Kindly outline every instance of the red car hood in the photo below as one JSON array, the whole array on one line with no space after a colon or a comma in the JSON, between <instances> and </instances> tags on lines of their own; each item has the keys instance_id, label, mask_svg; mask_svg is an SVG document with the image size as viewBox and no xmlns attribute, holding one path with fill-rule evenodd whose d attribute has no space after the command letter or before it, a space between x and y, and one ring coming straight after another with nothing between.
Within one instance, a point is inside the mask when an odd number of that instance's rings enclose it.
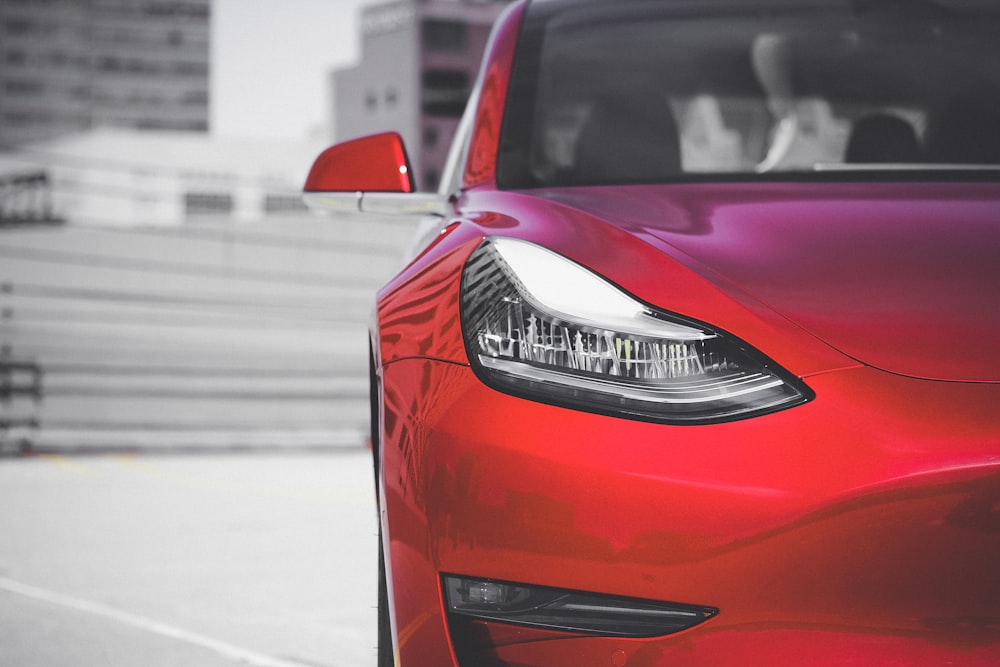
<instances>
[{"instance_id":1,"label":"red car hood","mask_svg":"<svg viewBox=\"0 0 1000 667\"><path fill-rule=\"evenodd\" d=\"M897 374L934 380L1000 382L1000 184L854 183L737 184L607 187L555 192L552 197L643 238L724 288L741 290L857 361Z\"/></svg>"}]
</instances>

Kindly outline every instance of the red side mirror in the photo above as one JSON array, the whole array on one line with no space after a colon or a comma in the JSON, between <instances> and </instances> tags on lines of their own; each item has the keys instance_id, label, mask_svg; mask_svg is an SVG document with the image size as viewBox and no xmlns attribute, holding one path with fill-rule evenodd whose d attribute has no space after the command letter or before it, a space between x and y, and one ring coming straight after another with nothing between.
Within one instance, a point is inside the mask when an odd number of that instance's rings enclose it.
<instances>
[{"instance_id":1,"label":"red side mirror","mask_svg":"<svg viewBox=\"0 0 1000 667\"><path fill-rule=\"evenodd\" d=\"M396 192L409 193L415 190L410 166L401 136L394 131L364 137L331 146L319 155L312 166L304 187L304 192Z\"/></svg>"}]
</instances>

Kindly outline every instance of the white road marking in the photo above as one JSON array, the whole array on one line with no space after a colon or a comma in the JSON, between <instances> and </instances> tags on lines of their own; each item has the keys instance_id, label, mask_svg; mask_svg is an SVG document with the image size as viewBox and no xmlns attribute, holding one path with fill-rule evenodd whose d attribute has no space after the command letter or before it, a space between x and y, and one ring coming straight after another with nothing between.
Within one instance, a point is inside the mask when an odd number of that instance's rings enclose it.
<instances>
[{"instance_id":1,"label":"white road marking","mask_svg":"<svg viewBox=\"0 0 1000 667\"><path fill-rule=\"evenodd\" d=\"M5 577L0 577L0 590L16 594L39 601L102 617L132 627L207 649L227 658L258 667L309 667L303 663L276 658L182 629L172 625L112 608L101 604L18 582Z\"/></svg>"}]
</instances>

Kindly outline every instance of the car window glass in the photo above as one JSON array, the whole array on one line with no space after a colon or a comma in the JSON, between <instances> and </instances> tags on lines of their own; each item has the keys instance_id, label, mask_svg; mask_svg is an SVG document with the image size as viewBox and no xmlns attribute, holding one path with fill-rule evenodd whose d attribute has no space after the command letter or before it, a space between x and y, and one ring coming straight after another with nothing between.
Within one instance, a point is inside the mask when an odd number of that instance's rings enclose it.
<instances>
[{"instance_id":1,"label":"car window glass","mask_svg":"<svg viewBox=\"0 0 1000 667\"><path fill-rule=\"evenodd\" d=\"M605 3L563 8L557 3L537 3L541 17L529 16L513 80L498 169L502 187L667 181L716 175L760 176L831 171L965 166L983 168L1000 164L1000 12L958 3L873 1L801 3L774 8L746 3L707 3L713 10L694 11L684 3Z\"/></svg>"}]
</instances>

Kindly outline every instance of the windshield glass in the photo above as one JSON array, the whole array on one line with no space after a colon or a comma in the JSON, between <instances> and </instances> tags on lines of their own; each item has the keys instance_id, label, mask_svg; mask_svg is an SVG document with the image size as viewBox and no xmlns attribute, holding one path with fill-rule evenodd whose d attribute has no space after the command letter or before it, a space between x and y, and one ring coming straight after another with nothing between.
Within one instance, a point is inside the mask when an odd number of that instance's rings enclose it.
<instances>
[{"instance_id":1,"label":"windshield glass","mask_svg":"<svg viewBox=\"0 0 1000 667\"><path fill-rule=\"evenodd\" d=\"M536 0L528 10L511 81L498 165L498 184L511 188L590 184L616 184L728 178L767 178L852 172L980 170L997 177L1000 155L1000 3L964 0L842 0L785 2L777 4L714 1L568 2Z\"/></svg>"}]
</instances>

